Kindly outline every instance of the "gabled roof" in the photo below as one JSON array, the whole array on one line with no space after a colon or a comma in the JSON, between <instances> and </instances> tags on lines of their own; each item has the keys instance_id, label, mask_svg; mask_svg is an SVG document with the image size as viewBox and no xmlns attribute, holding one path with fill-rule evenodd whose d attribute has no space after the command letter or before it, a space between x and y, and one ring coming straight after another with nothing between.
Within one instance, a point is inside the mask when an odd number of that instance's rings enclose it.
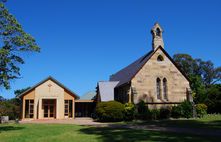
<instances>
[{"instance_id":1,"label":"gabled roof","mask_svg":"<svg viewBox=\"0 0 221 142\"><path fill-rule=\"evenodd\" d=\"M51 76L48 77L35 85L26 91L21 94L17 96L18 98L23 96L24 95L25 95L40 85L49 80L53 81L54 82L58 85L63 88L68 92L70 93L78 99L79 99L79 96L68 88L61 83Z\"/></svg>"},{"instance_id":2,"label":"gabled roof","mask_svg":"<svg viewBox=\"0 0 221 142\"><path fill-rule=\"evenodd\" d=\"M121 70L110 77L110 81L119 81L118 85L116 86L120 86L131 81L132 79L143 66L149 59L152 55L154 52L153 50L141 57L137 60L131 64Z\"/></svg>"},{"instance_id":3,"label":"gabled roof","mask_svg":"<svg viewBox=\"0 0 221 142\"><path fill-rule=\"evenodd\" d=\"M91 91L86 93L80 97L80 100L94 100L96 96L96 91Z\"/></svg>"},{"instance_id":4,"label":"gabled roof","mask_svg":"<svg viewBox=\"0 0 221 142\"><path fill-rule=\"evenodd\" d=\"M156 51L152 50L148 53L143 56L131 64L121 70L115 74L110 77L110 81L119 81L118 85L116 86L118 87L130 82L134 77L146 63L155 53L157 50L161 49L163 52L170 60L176 67L184 76L188 81L189 81L188 77L185 74L178 66L169 55L160 45Z\"/></svg>"}]
</instances>

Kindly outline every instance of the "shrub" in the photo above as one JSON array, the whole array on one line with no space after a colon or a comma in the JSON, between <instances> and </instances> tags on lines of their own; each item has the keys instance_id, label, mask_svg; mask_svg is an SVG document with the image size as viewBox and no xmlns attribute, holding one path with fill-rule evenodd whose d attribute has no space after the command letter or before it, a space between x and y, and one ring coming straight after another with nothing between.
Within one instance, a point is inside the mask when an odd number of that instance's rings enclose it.
<instances>
[{"instance_id":1,"label":"shrub","mask_svg":"<svg viewBox=\"0 0 221 142\"><path fill-rule=\"evenodd\" d=\"M174 118L178 118L182 117L182 109L180 105L176 106L174 106L172 107L171 116Z\"/></svg>"},{"instance_id":2,"label":"shrub","mask_svg":"<svg viewBox=\"0 0 221 142\"><path fill-rule=\"evenodd\" d=\"M196 107L196 112L198 117L202 117L207 114L207 106L204 104L197 104Z\"/></svg>"},{"instance_id":3,"label":"shrub","mask_svg":"<svg viewBox=\"0 0 221 142\"><path fill-rule=\"evenodd\" d=\"M191 118L193 115L193 107L191 103L192 102L186 101L183 102L177 106L173 106L172 109L172 110L171 114L173 118L181 118L179 117L187 118Z\"/></svg>"},{"instance_id":4,"label":"shrub","mask_svg":"<svg viewBox=\"0 0 221 142\"><path fill-rule=\"evenodd\" d=\"M134 119L135 113L135 105L131 103L126 103L124 106L124 120L128 121L132 121Z\"/></svg>"},{"instance_id":5,"label":"shrub","mask_svg":"<svg viewBox=\"0 0 221 142\"><path fill-rule=\"evenodd\" d=\"M150 110L150 111L149 115L150 113L150 117L152 120L156 120L160 118L160 110L158 109L154 109Z\"/></svg>"},{"instance_id":6,"label":"shrub","mask_svg":"<svg viewBox=\"0 0 221 142\"><path fill-rule=\"evenodd\" d=\"M110 101L108 102L101 102L97 104L96 109L96 113L98 120L98 121L109 122L113 122L122 121L123 119L124 113L123 115L124 111L124 105L119 102L115 101Z\"/></svg>"},{"instance_id":7,"label":"shrub","mask_svg":"<svg viewBox=\"0 0 221 142\"><path fill-rule=\"evenodd\" d=\"M144 101L140 101L137 105L137 107L136 118L139 119L144 120L149 118L150 116L150 112Z\"/></svg>"},{"instance_id":8,"label":"shrub","mask_svg":"<svg viewBox=\"0 0 221 142\"><path fill-rule=\"evenodd\" d=\"M167 119L171 117L171 108L169 107L164 107L160 109L160 119Z\"/></svg>"},{"instance_id":9,"label":"shrub","mask_svg":"<svg viewBox=\"0 0 221 142\"><path fill-rule=\"evenodd\" d=\"M14 120L18 118L19 118L20 112L20 106L16 104L11 100L4 100L6 101L1 101L0 104L0 116L9 116L10 121L11 120Z\"/></svg>"},{"instance_id":10,"label":"shrub","mask_svg":"<svg viewBox=\"0 0 221 142\"><path fill-rule=\"evenodd\" d=\"M146 113L148 110L148 105L147 107L144 101L140 101L137 105L137 109L138 113L143 114L141 113Z\"/></svg>"},{"instance_id":11,"label":"shrub","mask_svg":"<svg viewBox=\"0 0 221 142\"><path fill-rule=\"evenodd\" d=\"M180 104L180 105L182 109L182 117L189 118L193 117L193 104L192 106L191 102L187 101L185 101Z\"/></svg>"}]
</instances>

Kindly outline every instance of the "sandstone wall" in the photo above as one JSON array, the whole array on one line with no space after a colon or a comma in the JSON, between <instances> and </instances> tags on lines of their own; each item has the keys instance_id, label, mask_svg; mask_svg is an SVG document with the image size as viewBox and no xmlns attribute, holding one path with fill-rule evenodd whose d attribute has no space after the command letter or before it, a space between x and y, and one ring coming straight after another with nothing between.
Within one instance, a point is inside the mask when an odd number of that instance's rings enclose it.
<instances>
[{"instance_id":1,"label":"sandstone wall","mask_svg":"<svg viewBox=\"0 0 221 142\"><path fill-rule=\"evenodd\" d=\"M146 102L180 102L186 99L187 95L187 90L189 87L189 82L175 66L163 52L160 48L156 52L143 67L138 73L132 80L131 82L132 88L136 89L137 94L133 97L135 103L140 102L138 101L142 99ZM163 99L163 96L162 97L163 91L163 79L166 78L167 80L168 91L167 92L168 96L168 100ZM156 81L157 77L161 79L161 97L162 99L157 99L157 92ZM158 61L157 59L160 54L163 57L164 61Z\"/></svg>"}]
</instances>

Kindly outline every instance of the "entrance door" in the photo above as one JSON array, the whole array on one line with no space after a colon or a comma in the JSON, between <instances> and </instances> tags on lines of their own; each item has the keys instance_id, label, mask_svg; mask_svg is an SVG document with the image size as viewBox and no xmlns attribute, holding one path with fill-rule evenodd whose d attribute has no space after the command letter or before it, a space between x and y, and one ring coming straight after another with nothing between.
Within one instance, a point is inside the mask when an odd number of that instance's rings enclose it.
<instances>
[{"instance_id":1,"label":"entrance door","mask_svg":"<svg viewBox=\"0 0 221 142\"><path fill-rule=\"evenodd\" d=\"M44 117L45 118L56 118L56 99L44 99L43 102Z\"/></svg>"}]
</instances>

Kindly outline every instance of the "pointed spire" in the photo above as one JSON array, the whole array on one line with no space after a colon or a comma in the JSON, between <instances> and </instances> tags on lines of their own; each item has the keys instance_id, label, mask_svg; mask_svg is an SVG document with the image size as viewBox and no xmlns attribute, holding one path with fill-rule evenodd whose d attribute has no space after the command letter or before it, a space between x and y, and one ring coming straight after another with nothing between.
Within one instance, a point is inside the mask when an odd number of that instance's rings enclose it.
<instances>
[{"instance_id":1,"label":"pointed spire","mask_svg":"<svg viewBox=\"0 0 221 142\"><path fill-rule=\"evenodd\" d=\"M164 48L164 44L162 35L163 31L163 30L159 24L159 23L156 22L151 30L152 36L152 46L153 50L155 50L159 47L162 46L160 47Z\"/></svg>"}]
</instances>

